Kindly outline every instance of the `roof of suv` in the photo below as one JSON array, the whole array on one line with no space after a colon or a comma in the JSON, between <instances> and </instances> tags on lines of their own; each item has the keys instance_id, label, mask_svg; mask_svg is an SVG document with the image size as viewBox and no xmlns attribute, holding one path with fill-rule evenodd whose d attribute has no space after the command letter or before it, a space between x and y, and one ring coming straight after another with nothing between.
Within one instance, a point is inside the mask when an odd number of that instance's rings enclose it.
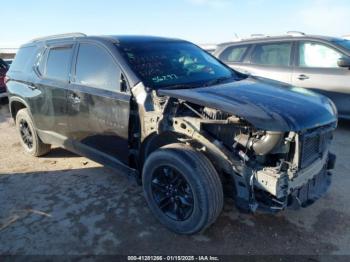
<instances>
[{"instance_id":1,"label":"roof of suv","mask_svg":"<svg viewBox=\"0 0 350 262\"><path fill-rule=\"evenodd\" d=\"M71 33L69 34L65 34L49 36L40 38L34 39L27 44L44 42L48 41L57 41L77 39L101 39L108 40L112 41L116 43L137 43L160 42L185 42L185 40L163 37L154 36L132 35L108 35L92 36L88 36L84 34L80 33Z\"/></svg>"},{"instance_id":2,"label":"roof of suv","mask_svg":"<svg viewBox=\"0 0 350 262\"><path fill-rule=\"evenodd\" d=\"M153 36L132 35L131 35L114 35L110 36L103 36L101 37L110 38L118 42L128 43L143 42L141 43L154 42L176 42L181 41L179 42L186 41L180 39L163 37Z\"/></svg>"},{"instance_id":3,"label":"roof of suv","mask_svg":"<svg viewBox=\"0 0 350 262\"><path fill-rule=\"evenodd\" d=\"M271 41L288 40L297 40L295 39L302 40L317 40L334 42L335 41L344 40L341 38L333 37L329 36L311 35L302 35L296 36L288 35L284 35L282 36L271 36L257 37L244 39L237 41L228 42L220 44L218 45L220 46L224 46L228 45L237 44L237 45L242 43L246 44L250 43L267 42Z\"/></svg>"}]
</instances>

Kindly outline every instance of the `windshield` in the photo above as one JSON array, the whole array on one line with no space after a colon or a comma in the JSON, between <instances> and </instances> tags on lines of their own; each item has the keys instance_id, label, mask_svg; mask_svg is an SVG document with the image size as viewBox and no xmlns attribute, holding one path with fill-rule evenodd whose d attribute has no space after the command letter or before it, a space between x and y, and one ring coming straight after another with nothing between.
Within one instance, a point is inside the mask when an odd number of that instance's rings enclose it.
<instances>
[{"instance_id":1,"label":"windshield","mask_svg":"<svg viewBox=\"0 0 350 262\"><path fill-rule=\"evenodd\" d=\"M201 49L191 43L181 42L155 42L149 43L118 44L119 49L132 68L146 85L155 89L162 88L192 87L206 84L215 83L215 80L224 80L229 79L235 76L233 71L219 62L214 58Z\"/></svg>"},{"instance_id":2,"label":"windshield","mask_svg":"<svg viewBox=\"0 0 350 262\"><path fill-rule=\"evenodd\" d=\"M343 39L345 40L336 41L336 43L349 51L350 51L350 40L347 40Z\"/></svg>"}]
</instances>

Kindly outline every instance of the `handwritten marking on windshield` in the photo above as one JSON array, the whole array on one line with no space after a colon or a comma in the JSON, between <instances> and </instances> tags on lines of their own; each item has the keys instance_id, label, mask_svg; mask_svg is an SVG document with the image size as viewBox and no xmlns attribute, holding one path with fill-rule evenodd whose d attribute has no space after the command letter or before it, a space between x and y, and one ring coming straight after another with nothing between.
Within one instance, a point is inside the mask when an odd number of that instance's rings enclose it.
<instances>
[{"instance_id":1,"label":"handwritten marking on windshield","mask_svg":"<svg viewBox=\"0 0 350 262\"><path fill-rule=\"evenodd\" d=\"M174 74L167 74L169 75L157 76L153 77L152 80L153 82L157 83L161 82L166 81L177 79L178 79L178 76Z\"/></svg>"}]
</instances>

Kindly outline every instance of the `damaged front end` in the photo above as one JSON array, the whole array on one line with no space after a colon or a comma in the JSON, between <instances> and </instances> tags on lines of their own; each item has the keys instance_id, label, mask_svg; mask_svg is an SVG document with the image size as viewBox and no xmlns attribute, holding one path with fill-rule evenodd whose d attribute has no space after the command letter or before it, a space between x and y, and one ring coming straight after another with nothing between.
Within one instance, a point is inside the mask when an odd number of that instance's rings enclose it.
<instances>
[{"instance_id":1,"label":"damaged front end","mask_svg":"<svg viewBox=\"0 0 350 262\"><path fill-rule=\"evenodd\" d=\"M251 198L250 197L249 206L251 210L258 208L264 211L276 211L284 209L288 206L293 208L306 207L322 196L327 190L331 181L331 174L329 170L334 168L335 156L329 152L329 148L332 137L333 125L329 125L302 132L278 132L260 131L256 133L246 134L234 138L236 142L242 150L246 149L245 163L249 167L248 172L244 175L249 182ZM241 185L239 190L245 191L247 184L245 186ZM262 152L261 147L265 146L269 151ZM243 200L243 207L248 204Z\"/></svg>"},{"instance_id":2,"label":"damaged front end","mask_svg":"<svg viewBox=\"0 0 350 262\"><path fill-rule=\"evenodd\" d=\"M142 141L153 133L160 135L164 133L170 133L175 134L177 140L191 145L204 153L212 162L220 175L226 193L234 198L238 208L248 212L262 211L267 212L276 212L289 207L295 208L308 206L323 195L327 190L331 181L331 175L330 170L334 167L335 157L329 150L332 134L336 126L336 121L315 127L300 130L265 130L254 125L240 114L234 114L221 110L213 108L204 103L199 103L179 97L170 96L171 92L146 92L143 86L137 86L133 91L137 102L141 125L140 135Z\"/></svg>"},{"instance_id":3,"label":"damaged front end","mask_svg":"<svg viewBox=\"0 0 350 262\"><path fill-rule=\"evenodd\" d=\"M168 127L176 132L191 136L194 140L187 141L195 146L199 141L201 148L214 163L216 167L223 177L223 181L233 183L232 194L238 207L247 211L254 211L258 209L262 211L274 212L284 209L288 206L295 208L308 206L324 194L330 185L330 169L334 167L335 156L328 152L334 126L326 126L304 132L280 132L257 130L242 119L231 116L224 119L201 118L191 117L173 117Z\"/></svg>"}]
</instances>

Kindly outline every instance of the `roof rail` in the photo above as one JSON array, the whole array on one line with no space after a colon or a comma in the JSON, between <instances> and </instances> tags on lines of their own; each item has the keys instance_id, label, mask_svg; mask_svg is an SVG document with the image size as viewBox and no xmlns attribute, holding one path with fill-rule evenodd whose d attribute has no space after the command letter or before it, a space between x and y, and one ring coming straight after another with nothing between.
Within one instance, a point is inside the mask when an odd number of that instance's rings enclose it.
<instances>
[{"instance_id":1,"label":"roof rail","mask_svg":"<svg viewBox=\"0 0 350 262\"><path fill-rule=\"evenodd\" d=\"M86 37L87 35L83 33L75 32L77 33L73 33L61 34L53 35L49 36L36 38L31 41L31 42L35 42L49 40L64 38L74 37L72 38L79 37Z\"/></svg>"},{"instance_id":2,"label":"roof rail","mask_svg":"<svg viewBox=\"0 0 350 262\"><path fill-rule=\"evenodd\" d=\"M265 38L269 38L271 36L269 35L262 34L256 33L258 34L251 34L251 35L247 37L237 38L239 39L234 39L234 41L250 40L251 39Z\"/></svg>"},{"instance_id":3,"label":"roof rail","mask_svg":"<svg viewBox=\"0 0 350 262\"><path fill-rule=\"evenodd\" d=\"M258 38L269 37L269 35L261 34L252 34L251 33L250 38Z\"/></svg>"},{"instance_id":4,"label":"roof rail","mask_svg":"<svg viewBox=\"0 0 350 262\"><path fill-rule=\"evenodd\" d=\"M305 33L298 31L287 31L287 35L294 36L305 36Z\"/></svg>"}]
</instances>

